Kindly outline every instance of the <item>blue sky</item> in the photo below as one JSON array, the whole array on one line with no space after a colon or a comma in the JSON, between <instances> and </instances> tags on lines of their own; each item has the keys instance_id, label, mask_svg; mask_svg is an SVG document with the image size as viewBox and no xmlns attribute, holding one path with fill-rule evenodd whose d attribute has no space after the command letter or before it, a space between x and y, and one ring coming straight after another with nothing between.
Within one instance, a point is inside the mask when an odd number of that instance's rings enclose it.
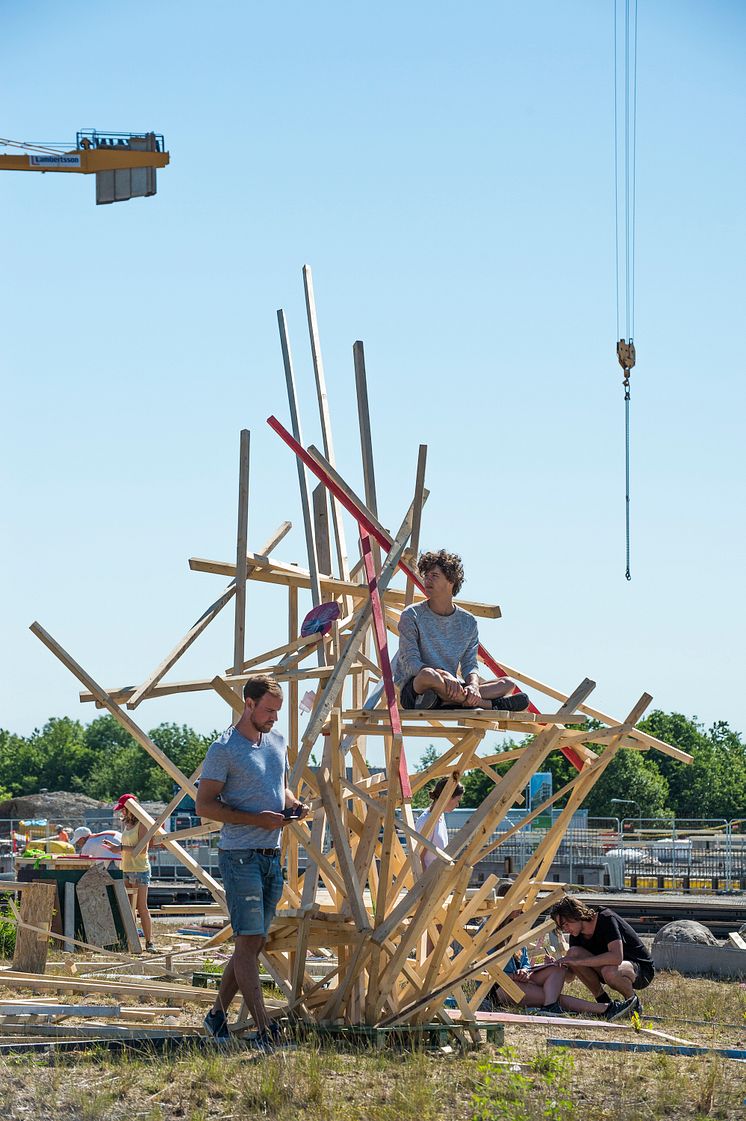
<instances>
[{"instance_id":1,"label":"blue sky","mask_svg":"<svg viewBox=\"0 0 746 1121\"><path fill-rule=\"evenodd\" d=\"M569 692L586 675L599 683L591 703L621 717L646 689L659 707L746 729L744 693L743 348L746 9L735 3L639 0L636 346L632 407L632 583L624 580L623 401L616 343L613 169L613 7L612 2L424 4L88 3L2 2L0 11L3 134L24 141L73 140L77 128L161 131L172 155L155 198L96 208L92 178L3 173L2 372L5 419L2 447L2 625L0 726L26 734L52 715L94 716L77 702L77 682L26 629L37 618L105 687L140 682L222 589L224 579L188 572L190 554L228 560L234 553L239 429L252 430L251 546L256 548L285 517L296 527L276 553L284 561L306 561L294 460L264 421L288 416L275 312L285 307L291 332L306 442L320 443L300 268L312 265L338 465L362 492L351 343L365 340L381 518L395 530L410 499L419 442L430 446L423 545L459 549L467 566L466 596L502 604L504 618L482 625L482 638L495 656ZM227 723L224 703L208 694L150 702L135 715L146 728L169 719L207 731ZM171 674L176 679L211 675L231 662L231 620L226 613ZM257 652L285 638L282 594L250 588L249 649Z\"/></svg>"}]
</instances>

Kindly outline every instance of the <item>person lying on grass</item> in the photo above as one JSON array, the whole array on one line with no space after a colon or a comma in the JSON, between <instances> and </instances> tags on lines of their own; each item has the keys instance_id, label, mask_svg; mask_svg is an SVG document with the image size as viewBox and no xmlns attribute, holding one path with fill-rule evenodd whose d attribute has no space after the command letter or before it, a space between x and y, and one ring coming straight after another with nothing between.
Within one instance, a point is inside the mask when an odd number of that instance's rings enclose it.
<instances>
[{"instance_id":1,"label":"person lying on grass","mask_svg":"<svg viewBox=\"0 0 746 1121\"><path fill-rule=\"evenodd\" d=\"M537 1009L544 1015L562 1015L568 1011L586 1016L599 1016L612 1021L628 1016L639 1010L639 999L634 995L622 1001L604 1000L590 1001L563 993L564 986L574 976L561 959L545 958L544 964L533 966L525 945L519 953L514 953L505 965L503 970L523 993L517 1004L524 1008ZM481 1011L495 1011L499 1008L513 1005L513 1000L495 981L481 1007ZM522 913L519 906L508 915L501 925L506 925ZM507 894L510 884L502 884L497 896Z\"/></svg>"}]
</instances>

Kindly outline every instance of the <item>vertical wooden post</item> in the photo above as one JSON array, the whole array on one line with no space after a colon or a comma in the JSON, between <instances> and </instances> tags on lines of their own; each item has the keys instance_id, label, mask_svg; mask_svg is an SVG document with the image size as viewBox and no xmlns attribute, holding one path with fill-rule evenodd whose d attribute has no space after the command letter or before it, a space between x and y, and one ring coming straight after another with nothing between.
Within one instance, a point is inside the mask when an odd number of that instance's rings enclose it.
<instances>
[{"instance_id":1,"label":"vertical wooden post","mask_svg":"<svg viewBox=\"0 0 746 1121\"><path fill-rule=\"evenodd\" d=\"M250 459L250 431L243 429L240 434L240 454L237 532L235 614L233 674L242 673L245 648L246 581L246 559L248 544L249 463Z\"/></svg>"},{"instance_id":2,"label":"vertical wooden post","mask_svg":"<svg viewBox=\"0 0 746 1121\"><path fill-rule=\"evenodd\" d=\"M63 917L65 938L64 949L66 953L74 953L74 943L68 939L75 939L75 884L71 880L64 883L64 899L63 906L64 912Z\"/></svg>"},{"instance_id":3,"label":"vertical wooden post","mask_svg":"<svg viewBox=\"0 0 746 1121\"><path fill-rule=\"evenodd\" d=\"M424 485L427 454L427 445L420 445L419 448L414 497L414 512L411 545L413 557L413 568L416 568L419 543L422 510L424 498ZM405 598L405 607L413 603L415 586L408 576L406 587Z\"/></svg>"},{"instance_id":4,"label":"vertical wooden post","mask_svg":"<svg viewBox=\"0 0 746 1121\"><path fill-rule=\"evenodd\" d=\"M301 504L303 514L313 605L318 606L321 602L321 595L308 484L303 463L299 457L297 464ZM277 314L289 406L291 417L291 428L294 439L302 446L303 441L302 437L289 339L284 311L279 309ZM323 647L319 646L319 663L323 665Z\"/></svg>"},{"instance_id":5,"label":"vertical wooden post","mask_svg":"<svg viewBox=\"0 0 746 1121\"><path fill-rule=\"evenodd\" d=\"M312 493L314 524L314 532L319 572L332 575L331 549L327 497L327 491L323 484L319 483L314 489ZM322 601L328 601L334 598L331 592L322 592Z\"/></svg>"},{"instance_id":6,"label":"vertical wooden post","mask_svg":"<svg viewBox=\"0 0 746 1121\"><path fill-rule=\"evenodd\" d=\"M57 896L57 888L55 882L33 881L23 887L20 912L20 921L47 932L42 934L39 929L30 929L18 924L16 930L16 941L13 962L13 970L20 972L43 974L45 970L48 948L48 932L51 928L53 913Z\"/></svg>"},{"instance_id":7,"label":"vertical wooden post","mask_svg":"<svg viewBox=\"0 0 746 1121\"><path fill-rule=\"evenodd\" d=\"M378 515L370 417L363 341L358 340L353 345L353 355L363 468L365 500L367 506L377 519ZM373 553L376 571L380 571L381 567L380 547L374 538Z\"/></svg>"},{"instance_id":8,"label":"vertical wooden post","mask_svg":"<svg viewBox=\"0 0 746 1121\"><path fill-rule=\"evenodd\" d=\"M316 314L312 275L310 267L305 264L303 273L306 306L321 425L324 453L331 464L336 467L332 437L332 433ZM349 580L349 571L341 505L332 497L331 502L332 522L334 531L339 575L344 580Z\"/></svg>"}]
</instances>

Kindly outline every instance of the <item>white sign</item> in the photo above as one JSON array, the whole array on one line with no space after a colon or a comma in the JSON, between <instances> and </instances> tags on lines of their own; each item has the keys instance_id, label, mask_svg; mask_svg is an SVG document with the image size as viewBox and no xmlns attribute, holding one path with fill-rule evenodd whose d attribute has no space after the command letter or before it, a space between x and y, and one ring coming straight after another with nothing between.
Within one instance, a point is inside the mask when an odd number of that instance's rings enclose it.
<instances>
[{"instance_id":1,"label":"white sign","mask_svg":"<svg viewBox=\"0 0 746 1121\"><path fill-rule=\"evenodd\" d=\"M49 168L81 168L81 157L78 155L30 155L29 160L30 166L34 167Z\"/></svg>"},{"instance_id":2,"label":"white sign","mask_svg":"<svg viewBox=\"0 0 746 1121\"><path fill-rule=\"evenodd\" d=\"M310 712L315 702L316 697L316 693L310 690L305 693L300 702L299 707L300 713Z\"/></svg>"}]
</instances>

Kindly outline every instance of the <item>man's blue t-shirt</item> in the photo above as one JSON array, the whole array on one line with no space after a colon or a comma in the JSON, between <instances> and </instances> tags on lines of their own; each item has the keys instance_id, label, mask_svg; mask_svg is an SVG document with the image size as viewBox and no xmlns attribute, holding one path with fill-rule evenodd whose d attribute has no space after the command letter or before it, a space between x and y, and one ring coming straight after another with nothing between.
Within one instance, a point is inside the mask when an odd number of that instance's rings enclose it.
<instances>
[{"instance_id":1,"label":"man's blue t-shirt","mask_svg":"<svg viewBox=\"0 0 746 1121\"><path fill-rule=\"evenodd\" d=\"M202 778L224 783L220 797L225 806L245 812L257 813L267 810L281 813L285 805L286 773L287 759L284 737L278 732L262 733L259 744L255 744L241 735L235 728L231 727L210 746L204 760ZM280 847L281 830L269 830L254 826L224 823L222 827L219 844L221 849L248 849Z\"/></svg>"}]
</instances>

